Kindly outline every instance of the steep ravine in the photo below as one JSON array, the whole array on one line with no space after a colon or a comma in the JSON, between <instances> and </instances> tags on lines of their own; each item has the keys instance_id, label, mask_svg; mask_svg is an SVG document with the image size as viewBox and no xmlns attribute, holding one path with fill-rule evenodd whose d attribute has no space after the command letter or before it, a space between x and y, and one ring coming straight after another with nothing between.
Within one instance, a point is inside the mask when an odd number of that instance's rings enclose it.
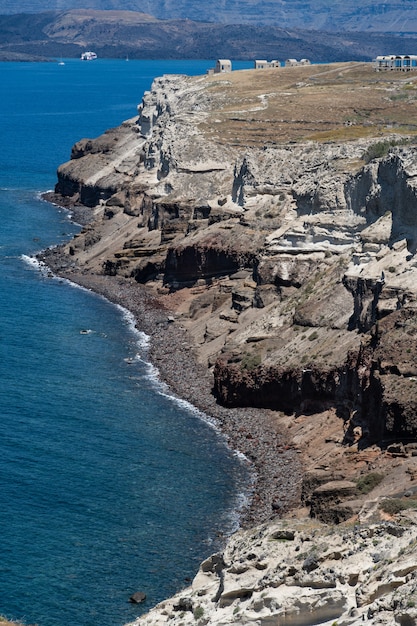
<instances>
[{"instance_id":1,"label":"steep ravine","mask_svg":"<svg viewBox=\"0 0 417 626\"><path fill-rule=\"evenodd\" d=\"M63 274L118 281L125 290L142 285L174 325L181 326L200 365L213 381L213 400L238 414L238 407L269 409L270 420L300 454L305 468L300 515L308 514L325 523L373 522L363 537L364 551L392 536L407 536L407 547L417 539L413 515L386 530L378 504L385 498L407 496L412 504L417 490L417 324L417 150L413 145L413 126L405 133L398 117L402 104L391 108L392 91L414 88L414 77L378 76L365 64L343 64L287 71L247 72L194 78L166 76L156 80L139 107L139 115L95 140L82 140L74 146L71 160L59 168L55 200L89 210L90 221L76 238L48 259ZM285 524L274 538L291 543L285 566L280 552L268 563L271 527L241 535L229 545L224 555L206 563L186 596L194 599L177 610L169 603L143 619L143 623L260 624L352 623L374 613L376 598L387 596L387 623L415 624L414 611L398 612L402 599L396 599L395 590L413 581L417 565L381 585L378 591L363 591L366 570L350 565L361 559L352 529L344 531L352 553L334 557L323 546L303 552L297 529L281 537ZM329 568L316 579L304 565L283 573L294 550L321 563ZM357 481L375 473L381 478L371 497L357 489ZM385 562L401 558L384 547L381 558ZM300 600L299 589L324 590ZM229 573L246 575L229 581Z\"/></svg>"}]
</instances>

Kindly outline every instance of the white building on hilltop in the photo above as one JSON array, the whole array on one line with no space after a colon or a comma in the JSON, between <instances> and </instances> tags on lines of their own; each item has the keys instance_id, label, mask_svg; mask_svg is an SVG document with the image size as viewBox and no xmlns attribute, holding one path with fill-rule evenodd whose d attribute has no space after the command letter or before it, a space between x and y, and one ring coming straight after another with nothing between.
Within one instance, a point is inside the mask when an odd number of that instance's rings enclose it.
<instances>
[{"instance_id":1,"label":"white building on hilltop","mask_svg":"<svg viewBox=\"0 0 417 626\"><path fill-rule=\"evenodd\" d=\"M254 69L258 69L278 68L282 66L281 65L280 61L276 60L273 60L269 62L266 60L255 60L254 65Z\"/></svg>"},{"instance_id":2,"label":"white building on hilltop","mask_svg":"<svg viewBox=\"0 0 417 626\"><path fill-rule=\"evenodd\" d=\"M376 57L373 61L374 67L376 71L389 70L405 71L416 70L417 68L417 55L381 55Z\"/></svg>"},{"instance_id":3,"label":"white building on hilltop","mask_svg":"<svg viewBox=\"0 0 417 626\"><path fill-rule=\"evenodd\" d=\"M218 59L216 62L215 68L214 69L214 73L222 73L231 72L232 70L232 62L228 59Z\"/></svg>"},{"instance_id":4,"label":"white building on hilltop","mask_svg":"<svg viewBox=\"0 0 417 626\"><path fill-rule=\"evenodd\" d=\"M285 60L285 66L288 67L302 66L309 65L311 64L311 60L304 58L299 61L296 59L292 58Z\"/></svg>"}]
</instances>

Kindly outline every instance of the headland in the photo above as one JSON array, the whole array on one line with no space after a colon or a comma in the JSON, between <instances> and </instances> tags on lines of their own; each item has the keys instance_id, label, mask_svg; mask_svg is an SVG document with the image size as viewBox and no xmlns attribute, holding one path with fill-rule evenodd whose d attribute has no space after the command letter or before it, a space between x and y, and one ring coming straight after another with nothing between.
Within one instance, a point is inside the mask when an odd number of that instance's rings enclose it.
<instances>
[{"instance_id":1,"label":"headland","mask_svg":"<svg viewBox=\"0 0 417 626\"><path fill-rule=\"evenodd\" d=\"M165 76L154 81L151 91L145 94L136 117L94 140L84 139L74 145L70 161L59 168L57 187L50 199L72 208L86 222L80 234L63 247L46 252L44 258L56 273L91 288L134 312L140 329L151 335L151 357L174 392L218 419L232 446L244 453L253 464L258 477L245 531L232 538L225 553L204 563L191 588L181 597L159 607L137 623L263 624L354 623L370 611L392 620L396 611L415 621L414 611L395 595L399 588L415 595L417 563L392 575L388 566L406 552L412 561L416 530L413 508L417 503L417 393L417 265L417 163L415 109L417 97L417 72L376 72L370 63L339 64L246 71L201 77ZM370 561L375 540L381 548L379 579L372 578ZM389 537L405 537L395 553L388 550ZM271 541L291 546L283 564L283 548L274 554ZM304 556L301 566L283 571L298 552ZM362 529L362 555L357 548L353 523ZM314 536L317 546L306 553L300 547ZM335 547L341 536L350 553ZM300 590L309 588L306 601L300 601ZM330 554L318 536L325 535Z\"/></svg>"}]
</instances>

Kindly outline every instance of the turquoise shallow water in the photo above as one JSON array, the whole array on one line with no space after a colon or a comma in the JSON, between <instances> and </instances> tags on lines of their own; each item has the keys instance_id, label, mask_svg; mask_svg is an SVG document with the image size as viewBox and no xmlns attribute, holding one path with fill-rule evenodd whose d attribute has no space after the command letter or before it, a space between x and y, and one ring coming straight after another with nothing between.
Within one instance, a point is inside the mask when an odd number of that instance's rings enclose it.
<instances>
[{"instance_id":1,"label":"turquoise shallow water","mask_svg":"<svg viewBox=\"0 0 417 626\"><path fill-rule=\"evenodd\" d=\"M92 137L134 115L144 90L149 88L153 77L165 73L204 73L215 61L99 61L88 63L68 59L64 64L0 64L0 220L0 613L40 626L118 626L128 621L182 586L195 572L201 559L216 549L218 534L232 529L236 522L236 510L249 481L247 470L208 423L164 393L146 361L146 340L134 329L129 314L100 297L40 272L29 258L40 249L66 239L77 230L66 213L42 201L39 194L55 185L55 168L69 157L71 145L81 137ZM143 589L148 598L144 606L136 607L127 602L130 594Z\"/></svg>"}]
</instances>

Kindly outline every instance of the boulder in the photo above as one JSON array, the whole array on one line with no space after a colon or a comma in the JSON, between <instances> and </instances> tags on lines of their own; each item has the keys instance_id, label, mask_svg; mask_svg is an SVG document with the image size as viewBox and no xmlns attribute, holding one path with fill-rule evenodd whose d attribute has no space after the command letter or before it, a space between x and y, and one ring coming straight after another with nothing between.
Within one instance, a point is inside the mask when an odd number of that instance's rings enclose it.
<instances>
[{"instance_id":1,"label":"boulder","mask_svg":"<svg viewBox=\"0 0 417 626\"><path fill-rule=\"evenodd\" d=\"M310 513L311 517L316 518L325 523L339 523L349 518L352 514L352 509L348 507L343 507L343 501L356 494L356 484L349 481L340 480L326 483L316 488L312 493L311 500Z\"/></svg>"},{"instance_id":2,"label":"boulder","mask_svg":"<svg viewBox=\"0 0 417 626\"><path fill-rule=\"evenodd\" d=\"M130 596L129 601L130 603L137 604L144 602L146 599L146 594L143 592L140 591L136 592Z\"/></svg>"}]
</instances>

